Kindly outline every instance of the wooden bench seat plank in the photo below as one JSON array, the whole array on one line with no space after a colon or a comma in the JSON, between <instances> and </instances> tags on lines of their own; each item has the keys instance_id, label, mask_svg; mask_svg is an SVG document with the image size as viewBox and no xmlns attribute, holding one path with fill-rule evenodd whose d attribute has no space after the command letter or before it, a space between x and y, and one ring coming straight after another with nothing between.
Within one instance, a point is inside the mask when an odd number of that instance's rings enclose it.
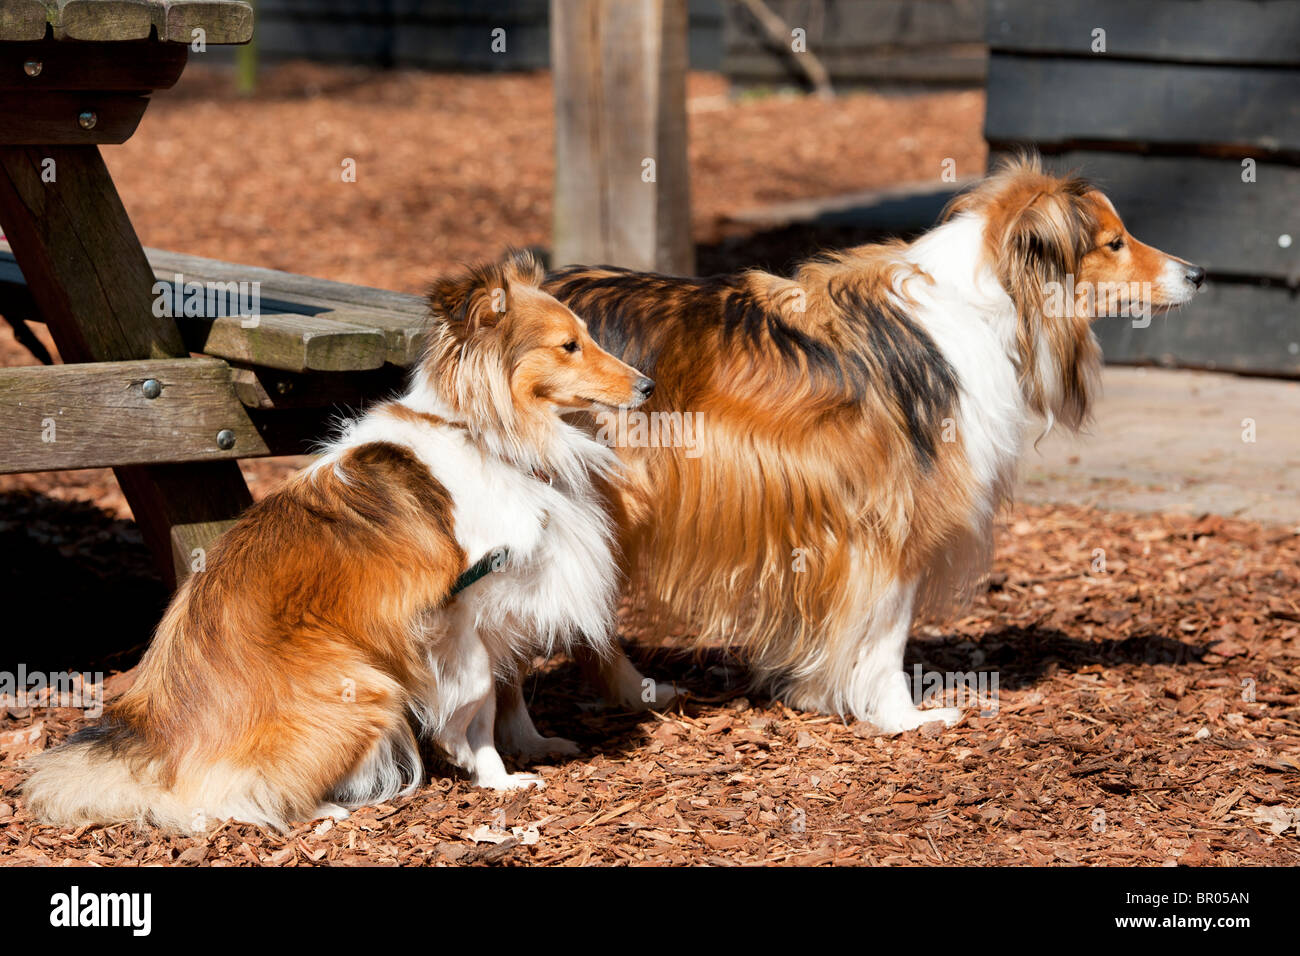
<instances>
[{"instance_id":1,"label":"wooden bench seat plank","mask_svg":"<svg viewBox=\"0 0 1300 956\"><path fill-rule=\"evenodd\" d=\"M292 372L321 371L327 372L372 370L384 365L388 357L388 340L382 330L324 316L307 316L295 314L263 314L252 320L230 315L213 318L177 316L188 349L243 363Z\"/></svg>"},{"instance_id":2,"label":"wooden bench seat plank","mask_svg":"<svg viewBox=\"0 0 1300 956\"><path fill-rule=\"evenodd\" d=\"M0 473L7 473L233 459L266 455L270 452L235 394L229 365L217 359L200 358L92 363L37 367L0 368ZM157 381L160 392L150 399L143 383ZM228 430L234 441L224 448L216 436Z\"/></svg>"},{"instance_id":3,"label":"wooden bench seat plank","mask_svg":"<svg viewBox=\"0 0 1300 956\"><path fill-rule=\"evenodd\" d=\"M388 342L388 362L402 366L413 364L421 356L427 324L427 303L421 296L362 286L150 248L145 248L146 255L158 278L170 280L179 273L186 281L215 282L258 282L263 305L289 311L285 306L291 304L304 313L383 330Z\"/></svg>"},{"instance_id":4,"label":"wooden bench seat plank","mask_svg":"<svg viewBox=\"0 0 1300 956\"><path fill-rule=\"evenodd\" d=\"M325 334L333 323L352 337L359 327L380 331L386 340L385 360L394 365L409 366L420 358L427 326L424 301L421 297L214 260L154 249L145 250L156 279L172 283L179 274L184 282L258 282L262 309L281 314L295 313L317 320L313 328ZM0 241L0 305L11 308L28 317L32 317L24 279L6 242ZM329 371L338 369L292 361L288 363L269 366L290 371ZM246 361L245 352L213 353L235 361ZM334 355L331 349L320 343L313 347L313 354ZM354 369L374 368L369 359L358 358ZM344 360L342 355L330 360L339 365ZM367 354L361 340L353 342ZM192 338L186 341L193 350Z\"/></svg>"},{"instance_id":5,"label":"wooden bench seat plank","mask_svg":"<svg viewBox=\"0 0 1300 956\"><path fill-rule=\"evenodd\" d=\"M408 367L418 362L422 355L428 330L427 321L401 314L347 308L318 314L314 317L323 321L337 321L349 324L366 326L382 333L385 337L387 362L398 367Z\"/></svg>"},{"instance_id":6,"label":"wooden bench seat plank","mask_svg":"<svg viewBox=\"0 0 1300 956\"><path fill-rule=\"evenodd\" d=\"M145 252L150 263L158 274L179 273L205 280L236 281L256 281L261 283L264 297L277 294L311 303L327 303L334 307L348 305L378 311L398 312L422 318L428 306L421 296L356 285L242 264L228 262L146 247Z\"/></svg>"},{"instance_id":7,"label":"wooden bench seat plank","mask_svg":"<svg viewBox=\"0 0 1300 956\"><path fill-rule=\"evenodd\" d=\"M55 38L91 41L117 41L147 39L153 27L154 5L148 0L57 0L56 18L51 23Z\"/></svg>"},{"instance_id":8,"label":"wooden bench seat plank","mask_svg":"<svg viewBox=\"0 0 1300 956\"><path fill-rule=\"evenodd\" d=\"M113 42L147 39L154 33L163 42L190 44L195 38L194 30L202 29L204 44L222 45L248 43L252 38L254 19L251 6L243 0L5 0L0 5L0 41L31 41L47 36L47 27L55 39L94 42Z\"/></svg>"},{"instance_id":9,"label":"wooden bench seat plank","mask_svg":"<svg viewBox=\"0 0 1300 956\"><path fill-rule=\"evenodd\" d=\"M154 0L154 23L159 40L189 45L195 38L194 30L202 29L205 44L223 45L246 44L253 38L254 12L248 4L239 0Z\"/></svg>"},{"instance_id":10,"label":"wooden bench seat plank","mask_svg":"<svg viewBox=\"0 0 1300 956\"><path fill-rule=\"evenodd\" d=\"M0 41L31 41L43 39L46 34L50 15L46 4L40 0L5 0L0 6Z\"/></svg>"}]
</instances>

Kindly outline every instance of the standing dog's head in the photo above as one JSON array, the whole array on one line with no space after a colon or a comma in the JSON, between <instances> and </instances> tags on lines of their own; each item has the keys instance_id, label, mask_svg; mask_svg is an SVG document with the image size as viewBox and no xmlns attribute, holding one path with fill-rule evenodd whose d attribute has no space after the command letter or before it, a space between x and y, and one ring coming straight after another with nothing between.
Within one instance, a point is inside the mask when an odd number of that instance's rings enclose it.
<instances>
[{"instance_id":1,"label":"standing dog's head","mask_svg":"<svg viewBox=\"0 0 1300 956\"><path fill-rule=\"evenodd\" d=\"M421 371L426 381L476 432L503 434L515 443L545 444L559 415L574 411L637 407L650 396L655 383L601 348L591 337L584 322L563 304L540 288L545 271L529 253L516 253L500 263L477 266L464 273L436 280L427 296L436 327Z\"/></svg>"},{"instance_id":2,"label":"standing dog's head","mask_svg":"<svg viewBox=\"0 0 1300 956\"><path fill-rule=\"evenodd\" d=\"M1009 161L974 190L953 202L950 215L974 215L983 219L986 253L996 276L1014 304L1018 316L1017 347L1020 372L1031 406L1076 428L1087 415L1092 380L1099 366L1100 352L1089 323L1104 315L1144 318L1190 301L1204 280L1205 270L1140 242L1129 234L1110 200L1084 179L1044 172L1037 157L1024 157Z\"/></svg>"}]
</instances>

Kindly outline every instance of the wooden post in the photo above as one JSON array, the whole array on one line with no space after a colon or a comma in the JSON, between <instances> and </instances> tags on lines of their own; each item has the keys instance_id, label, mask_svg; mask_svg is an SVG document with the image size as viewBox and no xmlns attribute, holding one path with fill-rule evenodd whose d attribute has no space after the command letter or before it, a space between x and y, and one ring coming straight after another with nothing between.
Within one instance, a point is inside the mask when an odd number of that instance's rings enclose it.
<instances>
[{"instance_id":1,"label":"wooden post","mask_svg":"<svg viewBox=\"0 0 1300 956\"><path fill-rule=\"evenodd\" d=\"M252 96L256 89L256 83L258 71L258 52L256 34L250 41L236 50L237 92L243 96ZM255 4L249 0L249 6L255 8Z\"/></svg>"},{"instance_id":2,"label":"wooden post","mask_svg":"<svg viewBox=\"0 0 1300 956\"><path fill-rule=\"evenodd\" d=\"M686 122L687 0L551 0L552 67L556 107L556 146L554 264L606 264L677 274L692 274L695 265L690 232L689 172Z\"/></svg>"},{"instance_id":3,"label":"wooden post","mask_svg":"<svg viewBox=\"0 0 1300 956\"><path fill-rule=\"evenodd\" d=\"M153 315L153 273L96 146L0 146L0 221L35 303L44 318L65 362L87 362L188 357L181 334L173 320ZM117 479L147 542L163 570L182 578L190 569L193 550L202 548L252 501L237 464L233 460L188 464L133 466L114 469ZM53 181L41 178L44 170L53 169Z\"/></svg>"}]
</instances>

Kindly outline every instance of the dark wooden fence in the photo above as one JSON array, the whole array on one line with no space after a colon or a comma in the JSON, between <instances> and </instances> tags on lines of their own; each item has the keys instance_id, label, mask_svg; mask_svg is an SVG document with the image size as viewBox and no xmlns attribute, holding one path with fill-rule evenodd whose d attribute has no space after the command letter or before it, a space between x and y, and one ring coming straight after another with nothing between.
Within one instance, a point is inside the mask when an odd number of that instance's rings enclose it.
<instances>
[{"instance_id":1,"label":"dark wooden fence","mask_svg":"<svg viewBox=\"0 0 1300 956\"><path fill-rule=\"evenodd\" d=\"M1077 168L1104 186L1135 236L1206 267L1210 281L1206 291L1180 312L1153 319L1147 328L1126 319L1103 319L1097 327L1108 361L1167 364L1273 374L1300 375L1300 30L1300 3L1295 0L1059 0L989 0L988 37L990 48L986 134L994 153L1030 143L1045 153L1055 168Z\"/></svg>"},{"instance_id":2,"label":"dark wooden fence","mask_svg":"<svg viewBox=\"0 0 1300 956\"><path fill-rule=\"evenodd\" d=\"M976 86L984 83L987 55L984 39L985 0L766 0L766 6L792 29L804 29L808 50L814 52L826 67L834 88L897 86ZM726 3L724 73L739 87L804 86L805 80L788 40L778 45L767 36L750 13L737 3Z\"/></svg>"},{"instance_id":3,"label":"dark wooden fence","mask_svg":"<svg viewBox=\"0 0 1300 956\"><path fill-rule=\"evenodd\" d=\"M506 71L544 69L549 65L549 0L298 0L257 0L257 38L260 54L269 60L304 58L320 61L463 71ZM723 0L689 0L689 37L692 68L717 70L722 60ZM506 31L505 51L493 51L491 31L499 27Z\"/></svg>"},{"instance_id":4,"label":"dark wooden fence","mask_svg":"<svg viewBox=\"0 0 1300 956\"><path fill-rule=\"evenodd\" d=\"M260 55L268 61L302 58L320 61L447 70L504 71L543 69L549 66L548 0L257 0L257 37ZM983 26L986 0L766 0L768 7L791 26L805 29L808 45L824 62L836 87L982 85L987 57ZM689 56L692 69L723 70L739 88L800 87L805 81L788 43L778 46L765 37L750 15L732 0L689 0ZM506 30L506 51L493 51L490 32L498 27Z\"/></svg>"}]
</instances>

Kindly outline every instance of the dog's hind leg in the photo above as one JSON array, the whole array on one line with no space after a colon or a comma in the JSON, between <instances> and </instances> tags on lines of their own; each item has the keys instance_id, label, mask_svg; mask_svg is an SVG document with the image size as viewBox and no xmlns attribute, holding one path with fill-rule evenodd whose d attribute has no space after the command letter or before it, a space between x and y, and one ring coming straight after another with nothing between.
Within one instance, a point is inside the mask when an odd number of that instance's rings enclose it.
<instances>
[{"instance_id":1,"label":"dog's hind leg","mask_svg":"<svg viewBox=\"0 0 1300 956\"><path fill-rule=\"evenodd\" d=\"M950 727L960 719L962 712L959 708L920 709L916 705L903 668L905 646L911 630L917 588L915 583L891 585L869 608L865 633L861 632L860 618L855 632L847 631L828 642L828 660L813 673L789 682L784 697L794 707L855 716L872 724L885 733L892 734L914 729L930 722L941 721Z\"/></svg>"},{"instance_id":2,"label":"dog's hind leg","mask_svg":"<svg viewBox=\"0 0 1300 956\"><path fill-rule=\"evenodd\" d=\"M581 750L575 742L561 737L547 737L542 735L533 724L524 699L521 685L526 672L522 664L519 672L510 678L497 680L495 731L498 750L513 755L526 762L532 762L550 756L574 756Z\"/></svg>"},{"instance_id":3,"label":"dog's hind leg","mask_svg":"<svg viewBox=\"0 0 1300 956\"><path fill-rule=\"evenodd\" d=\"M617 643L604 654L583 645L574 651L574 656L588 680L608 705L635 712L668 709L677 698L678 692L674 685L653 680L642 675Z\"/></svg>"},{"instance_id":4,"label":"dog's hind leg","mask_svg":"<svg viewBox=\"0 0 1300 956\"><path fill-rule=\"evenodd\" d=\"M396 796L411 794L423 780L423 768L415 738L409 725L403 720L383 738L378 740L349 776L330 790L326 800L316 811L318 817L330 816L336 819L346 819L347 808L382 803ZM343 816L338 816L336 811L342 811Z\"/></svg>"},{"instance_id":5,"label":"dog's hind leg","mask_svg":"<svg viewBox=\"0 0 1300 956\"><path fill-rule=\"evenodd\" d=\"M347 820L350 816L350 811L344 807L333 803L326 802L318 806L312 817L313 820L320 819L328 819L338 821Z\"/></svg>"}]
</instances>

